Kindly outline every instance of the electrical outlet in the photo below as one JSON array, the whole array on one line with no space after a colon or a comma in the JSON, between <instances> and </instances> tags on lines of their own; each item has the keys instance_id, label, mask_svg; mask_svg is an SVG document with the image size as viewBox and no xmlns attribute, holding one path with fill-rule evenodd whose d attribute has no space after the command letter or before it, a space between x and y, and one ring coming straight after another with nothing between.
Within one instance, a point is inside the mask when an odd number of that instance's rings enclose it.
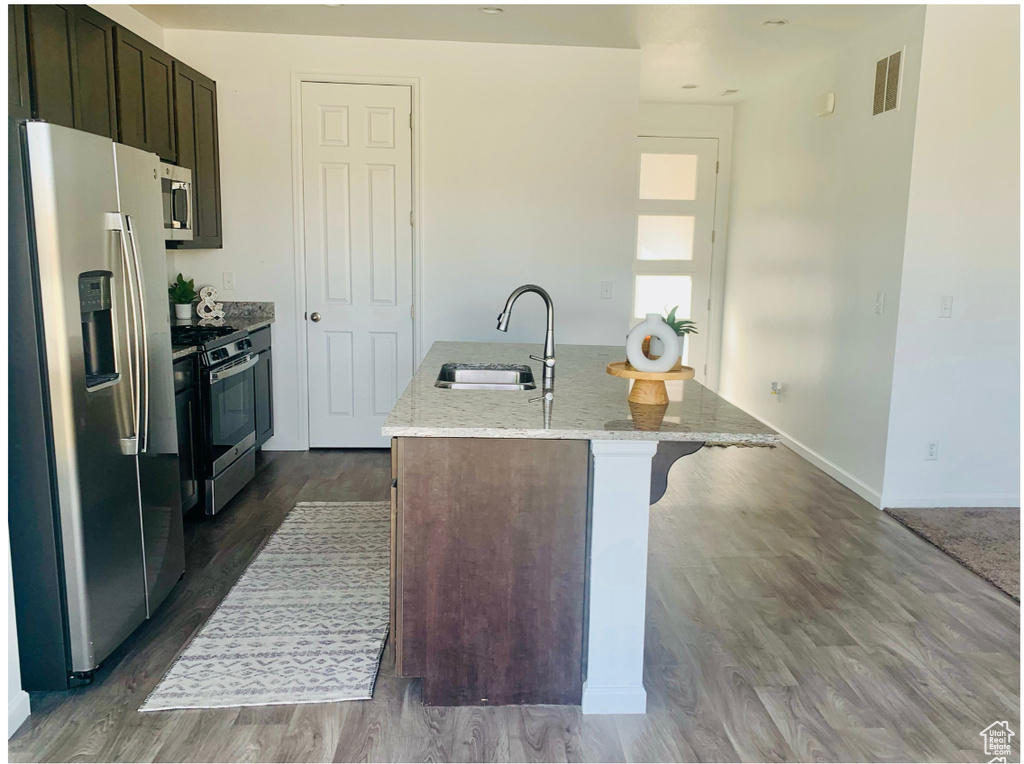
<instances>
[{"instance_id":1,"label":"electrical outlet","mask_svg":"<svg viewBox=\"0 0 1024 764\"><path fill-rule=\"evenodd\" d=\"M938 451L939 445L938 441L931 441L927 443L926 451L925 460L938 460Z\"/></svg>"},{"instance_id":2,"label":"electrical outlet","mask_svg":"<svg viewBox=\"0 0 1024 764\"><path fill-rule=\"evenodd\" d=\"M940 305L938 315L939 318L951 318L953 306L953 297L948 295L940 296Z\"/></svg>"},{"instance_id":3,"label":"electrical outlet","mask_svg":"<svg viewBox=\"0 0 1024 764\"><path fill-rule=\"evenodd\" d=\"M884 312L885 293L880 291L876 293L875 313L881 316Z\"/></svg>"},{"instance_id":4,"label":"electrical outlet","mask_svg":"<svg viewBox=\"0 0 1024 764\"><path fill-rule=\"evenodd\" d=\"M601 284L601 294L600 292L601 299L612 299L613 281L602 281Z\"/></svg>"},{"instance_id":5,"label":"electrical outlet","mask_svg":"<svg viewBox=\"0 0 1024 764\"><path fill-rule=\"evenodd\" d=\"M225 291L234 290L234 276L233 272L223 272L222 276L223 278L223 287Z\"/></svg>"}]
</instances>

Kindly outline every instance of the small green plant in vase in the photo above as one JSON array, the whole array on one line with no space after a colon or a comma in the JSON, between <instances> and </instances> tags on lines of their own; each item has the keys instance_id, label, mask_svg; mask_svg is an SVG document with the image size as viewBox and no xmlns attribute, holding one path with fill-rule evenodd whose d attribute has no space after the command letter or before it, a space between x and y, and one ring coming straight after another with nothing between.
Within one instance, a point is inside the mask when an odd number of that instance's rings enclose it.
<instances>
[{"instance_id":1,"label":"small green plant in vase","mask_svg":"<svg viewBox=\"0 0 1024 764\"><path fill-rule=\"evenodd\" d=\"M170 285L168 290L170 299L175 307L175 317L178 319L191 319L192 303L197 299L198 295L194 287L194 278L186 281L183 275L179 272L176 282Z\"/></svg>"},{"instance_id":2,"label":"small green plant in vase","mask_svg":"<svg viewBox=\"0 0 1024 764\"><path fill-rule=\"evenodd\" d=\"M678 319L676 316L679 306L677 305L670 310L666 316L665 321L674 331L680 339L680 346L681 352L686 340L686 335L699 333L694 322L686 319ZM660 340L656 338L650 338L650 347L644 349L647 355L653 358L660 357L662 349L662 344ZM679 361L677 361L676 367L681 367L681 356Z\"/></svg>"}]
</instances>

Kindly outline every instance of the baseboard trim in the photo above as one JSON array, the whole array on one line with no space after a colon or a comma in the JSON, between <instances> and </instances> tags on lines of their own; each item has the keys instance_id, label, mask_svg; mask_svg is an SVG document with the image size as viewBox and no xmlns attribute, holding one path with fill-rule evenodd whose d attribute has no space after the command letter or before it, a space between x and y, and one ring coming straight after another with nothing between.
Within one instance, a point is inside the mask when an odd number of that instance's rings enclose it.
<instances>
[{"instance_id":1,"label":"baseboard trim","mask_svg":"<svg viewBox=\"0 0 1024 764\"><path fill-rule=\"evenodd\" d=\"M867 501L877 508L882 510L882 496L880 492L874 489L847 471L768 421L746 411L751 416L777 432L781 437L783 444ZM730 403L745 411L742 407L725 397L721 396Z\"/></svg>"},{"instance_id":2,"label":"baseboard trim","mask_svg":"<svg viewBox=\"0 0 1024 764\"><path fill-rule=\"evenodd\" d=\"M943 508L947 507L964 508L1020 508L1020 496L1016 494L956 494L934 495L904 494L895 494L884 496L884 507L889 508Z\"/></svg>"},{"instance_id":3,"label":"baseboard trim","mask_svg":"<svg viewBox=\"0 0 1024 764\"><path fill-rule=\"evenodd\" d=\"M845 470L810 448L778 429L773 427L778 431L784 444L827 474L866 500L878 509L882 509L882 498L881 494Z\"/></svg>"},{"instance_id":4,"label":"baseboard trim","mask_svg":"<svg viewBox=\"0 0 1024 764\"><path fill-rule=\"evenodd\" d=\"M592 687L585 685L582 696L582 713L586 715L611 714L646 714L647 706L646 690L642 687Z\"/></svg>"},{"instance_id":5,"label":"baseboard trim","mask_svg":"<svg viewBox=\"0 0 1024 764\"><path fill-rule=\"evenodd\" d=\"M8 740L12 737L20 727L28 718L30 714L30 699L28 693L21 689L15 696L9 699L8 712Z\"/></svg>"}]
</instances>

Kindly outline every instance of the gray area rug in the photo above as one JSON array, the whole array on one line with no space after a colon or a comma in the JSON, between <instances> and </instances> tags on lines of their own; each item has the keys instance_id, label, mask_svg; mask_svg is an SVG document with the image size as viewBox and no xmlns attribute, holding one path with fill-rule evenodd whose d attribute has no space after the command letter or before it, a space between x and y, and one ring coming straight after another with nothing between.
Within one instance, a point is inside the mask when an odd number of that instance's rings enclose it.
<instances>
[{"instance_id":1,"label":"gray area rug","mask_svg":"<svg viewBox=\"0 0 1024 764\"><path fill-rule=\"evenodd\" d=\"M923 509L885 509L886 513L969 569L981 576L1020 602L1020 513L1018 508L927 508Z\"/></svg>"},{"instance_id":2,"label":"gray area rug","mask_svg":"<svg viewBox=\"0 0 1024 764\"><path fill-rule=\"evenodd\" d=\"M293 509L143 705L140 711L328 702L371 699L389 623L390 516L387 502L300 503Z\"/></svg>"}]
</instances>

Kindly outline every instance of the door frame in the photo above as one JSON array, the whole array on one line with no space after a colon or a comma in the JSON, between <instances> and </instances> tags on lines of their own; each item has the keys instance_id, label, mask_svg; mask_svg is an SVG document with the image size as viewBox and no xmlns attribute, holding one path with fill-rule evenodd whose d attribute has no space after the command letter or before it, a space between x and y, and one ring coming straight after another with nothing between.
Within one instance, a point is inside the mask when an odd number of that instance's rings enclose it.
<instances>
[{"instance_id":1,"label":"door frame","mask_svg":"<svg viewBox=\"0 0 1024 764\"><path fill-rule=\"evenodd\" d=\"M713 390L711 374L717 369L713 348L720 347L720 343L716 344L718 333L714 331L713 305L721 301L715 292L716 254L716 231L718 216L718 191L721 142L717 137L663 136L639 135L638 140L637 163L637 182L638 188L634 226L634 239L636 244L631 265L632 293L630 330L645 319L635 316L637 278L642 275L687 276L691 278L691 308L689 319L696 319L701 331L704 348L702 369L697 370L701 383ZM683 154L687 151L669 151L661 152L655 147L644 147L644 141L714 141L715 176L715 191L711 198L710 233L707 241L710 247L707 271L707 321L702 321L694 313L696 289L697 270L684 267L686 262L695 263L698 243L695 237L693 244L694 257L690 261L656 260L642 260L638 259L639 237L639 219L645 215L688 214L679 209L667 214L666 209L676 204L689 204L697 200L642 199L639 194L640 168L641 157L646 153ZM697 369L693 354L689 353L686 363ZM695 188L699 188L701 175L699 168ZM645 207L654 207L645 211Z\"/></svg>"},{"instance_id":2,"label":"door frame","mask_svg":"<svg viewBox=\"0 0 1024 764\"><path fill-rule=\"evenodd\" d=\"M413 221L412 230L413 298L414 313L412 319L413 371L424 355L422 335L422 318L424 307L422 298L422 230L421 221L422 177L422 153L420 144L421 78L414 76L384 76L327 74L292 72L291 79L293 209L294 261L296 285L296 337L298 346L297 389L299 429L298 438L300 450L309 450L309 413L306 278L303 215L301 89L302 82L334 84L407 86L411 88L412 135L412 199Z\"/></svg>"}]
</instances>

